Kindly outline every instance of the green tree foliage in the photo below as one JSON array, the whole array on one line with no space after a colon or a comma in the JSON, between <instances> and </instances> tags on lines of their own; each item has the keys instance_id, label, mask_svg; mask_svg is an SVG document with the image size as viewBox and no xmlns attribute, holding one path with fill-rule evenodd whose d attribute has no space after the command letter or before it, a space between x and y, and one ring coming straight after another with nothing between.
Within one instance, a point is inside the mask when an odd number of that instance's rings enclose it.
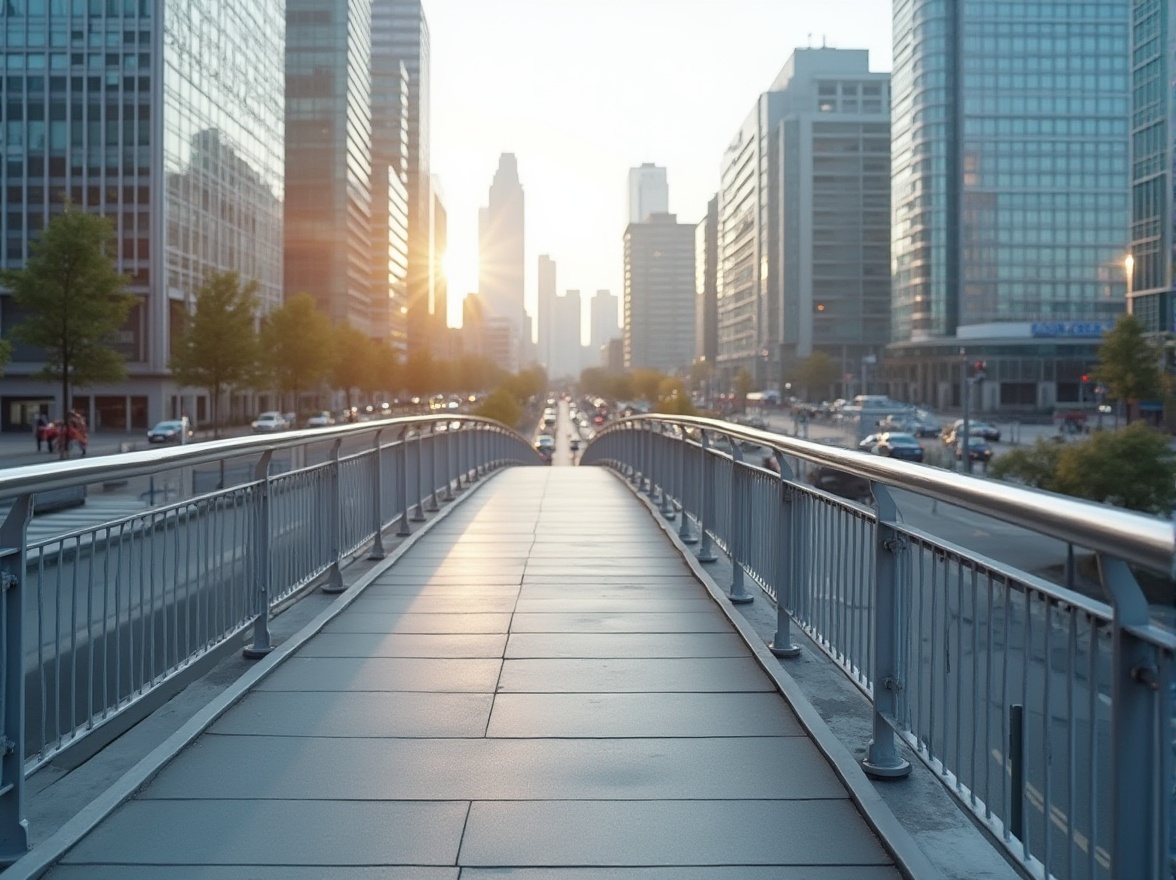
<instances>
[{"instance_id":1,"label":"green tree foliage","mask_svg":"<svg viewBox=\"0 0 1176 880\"><path fill-rule=\"evenodd\" d=\"M738 411L744 411L746 407L746 399L748 394L753 390L754 384L753 376L744 368L740 368L735 377L735 392Z\"/></svg>"},{"instance_id":2,"label":"green tree foliage","mask_svg":"<svg viewBox=\"0 0 1176 880\"><path fill-rule=\"evenodd\" d=\"M359 386L360 391L370 399L374 399L379 392L395 393L399 389L400 375L400 361L398 352L385 342L374 342L369 354L368 368L363 372Z\"/></svg>"},{"instance_id":3,"label":"green tree foliage","mask_svg":"<svg viewBox=\"0 0 1176 880\"><path fill-rule=\"evenodd\" d=\"M434 383L434 362L432 356L426 351L417 351L411 352L404 366L403 375L403 386L412 395L424 397L437 390Z\"/></svg>"},{"instance_id":4,"label":"green tree foliage","mask_svg":"<svg viewBox=\"0 0 1176 880\"><path fill-rule=\"evenodd\" d=\"M803 397L807 398L810 393L822 397L838 379L841 374L839 367L828 354L822 351L815 351L800 363L794 374L793 383L800 386Z\"/></svg>"},{"instance_id":5,"label":"green tree foliage","mask_svg":"<svg viewBox=\"0 0 1176 880\"><path fill-rule=\"evenodd\" d=\"M10 290L24 318L11 331L12 338L42 351L46 363L37 377L60 383L63 407L68 408L73 388L104 382L118 382L126 376L125 359L112 347L136 300L126 292L126 278L116 270L113 254L115 234L111 220L68 207L64 212L53 217L39 237L30 244L30 258L21 269L0 270L0 285Z\"/></svg>"},{"instance_id":6,"label":"green tree foliage","mask_svg":"<svg viewBox=\"0 0 1176 880\"><path fill-rule=\"evenodd\" d=\"M330 369L329 378L333 387L344 392L346 405L349 409L354 405L353 394L355 390L371 386L370 378L373 374L377 352L377 343L364 333L345 322L333 326L333 337L332 342L335 355Z\"/></svg>"},{"instance_id":7,"label":"green tree foliage","mask_svg":"<svg viewBox=\"0 0 1176 880\"><path fill-rule=\"evenodd\" d=\"M218 409L222 393L255 379L259 353L255 322L257 282L242 283L235 272L216 272L209 275L195 293L193 311L186 314L169 363L173 376L180 385L208 390L211 401L211 415L215 437L220 423Z\"/></svg>"},{"instance_id":8,"label":"green tree foliage","mask_svg":"<svg viewBox=\"0 0 1176 880\"><path fill-rule=\"evenodd\" d=\"M602 368L595 367L583 370L580 377L579 390L585 395L591 397L600 397L616 400L631 400L636 396L631 374L627 373L611 373Z\"/></svg>"},{"instance_id":9,"label":"green tree foliage","mask_svg":"<svg viewBox=\"0 0 1176 880\"><path fill-rule=\"evenodd\" d=\"M1064 447L1050 439L1040 438L1031 446L1014 449L993 459L987 470L992 477L1019 482L1031 487L1056 492L1056 477L1059 459Z\"/></svg>"},{"instance_id":10,"label":"green tree foliage","mask_svg":"<svg viewBox=\"0 0 1176 880\"><path fill-rule=\"evenodd\" d=\"M1127 314L1120 317L1113 329L1104 334L1098 355L1099 362L1094 372L1095 379L1106 387L1108 399L1127 402L1127 419L1130 424L1132 405L1141 400L1158 398L1161 391L1161 378L1159 365L1160 351L1146 339L1142 323L1132 315Z\"/></svg>"},{"instance_id":11,"label":"green tree foliage","mask_svg":"<svg viewBox=\"0 0 1176 880\"><path fill-rule=\"evenodd\" d=\"M653 411L658 413L687 416L694 416L698 414L682 381L671 377L664 377L659 386L657 398Z\"/></svg>"},{"instance_id":12,"label":"green tree foliage","mask_svg":"<svg viewBox=\"0 0 1176 880\"><path fill-rule=\"evenodd\" d=\"M541 367L535 366L523 370L518 373L508 377L501 386L514 396L517 402L522 404L544 393L547 387L548 379L546 373Z\"/></svg>"},{"instance_id":13,"label":"green tree foliage","mask_svg":"<svg viewBox=\"0 0 1176 880\"><path fill-rule=\"evenodd\" d=\"M511 428L517 428L522 418L523 410L515 395L507 387L503 386L494 391L480 403L474 411L475 415L496 420Z\"/></svg>"},{"instance_id":14,"label":"green tree foliage","mask_svg":"<svg viewBox=\"0 0 1176 880\"><path fill-rule=\"evenodd\" d=\"M261 333L261 344L270 377L280 393L292 395L295 411L299 405L301 394L316 387L327 379L334 362L333 326L328 316L319 310L314 300L309 294L301 293L289 298L281 308L270 313Z\"/></svg>"},{"instance_id":15,"label":"green tree foliage","mask_svg":"<svg viewBox=\"0 0 1176 880\"><path fill-rule=\"evenodd\" d=\"M1030 449L1013 451L994 460L989 472L994 476L1015 479L1033 487L1149 513L1167 514L1176 502L1176 464L1165 435L1137 422L1121 430L1096 432L1089 439L1064 445L1041 439Z\"/></svg>"},{"instance_id":16,"label":"green tree foliage","mask_svg":"<svg viewBox=\"0 0 1176 880\"><path fill-rule=\"evenodd\" d=\"M4 367L10 362L13 351L11 343L8 340L0 339L0 376L4 375Z\"/></svg>"}]
</instances>

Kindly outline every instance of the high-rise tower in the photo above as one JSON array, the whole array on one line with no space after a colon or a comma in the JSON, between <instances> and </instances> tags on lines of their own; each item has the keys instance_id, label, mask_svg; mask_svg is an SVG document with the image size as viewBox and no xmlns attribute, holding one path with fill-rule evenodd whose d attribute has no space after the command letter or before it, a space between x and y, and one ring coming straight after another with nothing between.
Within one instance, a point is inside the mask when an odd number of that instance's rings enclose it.
<instances>
[{"instance_id":1,"label":"high-rise tower","mask_svg":"<svg viewBox=\"0 0 1176 880\"><path fill-rule=\"evenodd\" d=\"M517 161L513 153L502 154L489 193L488 204L479 213L479 292L489 315L508 319L514 329L515 338L520 341L525 324L524 303L524 191L519 179Z\"/></svg>"},{"instance_id":2,"label":"high-rise tower","mask_svg":"<svg viewBox=\"0 0 1176 880\"><path fill-rule=\"evenodd\" d=\"M538 299L538 360L546 369L551 370L555 359L555 300L557 295L556 278L556 262L548 255L540 255L538 259L537 287Z\"/></svg>"},{"instance_id":3,"label":"high-rise tower","mask_svg":"<svg viewBox=\"0 0 1176 880\"><path fill-rule=\"evenodd\" d=\"M668 213L668 189L666 168L644 162L640 167L629 169L629 223L644 223L651 214Z\"/></svg>"}]
</instances>

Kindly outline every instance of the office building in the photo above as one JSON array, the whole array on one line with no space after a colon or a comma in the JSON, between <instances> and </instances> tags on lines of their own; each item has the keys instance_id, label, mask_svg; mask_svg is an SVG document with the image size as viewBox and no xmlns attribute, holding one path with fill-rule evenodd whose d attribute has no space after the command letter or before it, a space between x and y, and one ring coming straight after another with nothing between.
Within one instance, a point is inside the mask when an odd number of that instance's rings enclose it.
<instances>
[{"instance_id":1,"label":"office building","mask_svg":"<svg viewBox=\"0 0 1176 880\"><path fill-rule=\"evenodd\" d=\"M408 197L408 126L409 80L407 69L402 61L386 53L378 55L373 51L372 60L371 114L372 136L372 212L373 274L372 286L373 337L387 342L403 356L407 351ZM373 47L376 41L373 21Z\"/></svg>"},{"instance_id":2,"label":"office building","mask_svg":"<svg viewBox=\"0 0 1176 880\"><path fill-rule=\"evenodd\" d=\"M578 379L581 368L581 314L582 304L580 290L568 290L564 295L556 297L554 304L554 319L555 329L553 363L548 372L552 379Z\"/></svg>"},{"instance_id":3,"label":"office building","mask_svg":"<svg viewBox=\"0 0 1176 880\"><path fill-rule=\"evenodd\" d=\"M941 3L924 0L894 2L892 292L892 337L885 362L890 394L939 407L959 406L964 362L983 359L988 369L974 402L981 410L1045 409L1082 400L1082 377L1095 365L1100 333L1123 311L1126 291L1124 264L1129 238L1130 0L1071 3Z\"/></svg>"},{"instance_id":4,"label":"office building","mask_svg":"<svg viewBox=\"0 0 1176 880\"><path fill-rule=\"evenodd\" d=\"M1148 333L1169 338L1176 332L1176 269L1173 249L1176 245L1176 203L1174 193L1173 163L1176 159L1176 59L1176 4L1171 0L1134 0L1132 14L1133 61L1131 87L1133 111L1131 125L1131 241L1129 258L1124 262L1127 278L1128 309L1142 323Z\"/></svg>"},{"instance_id":5,"label":"office building","mask_svg":"<svg viewBox=\"0 0 1176 880\"><path fill-rule=\"evenodd\" d=\"M630 169L629 176L628 223L644 223L651 215L668 213L668 189L666 169L650 163L643 163L640 167Z\"/></svg>"},{"instance_id":6,"label":"office building","mask_svg":"<svg viewBox=\"0 0 1176 880\"><path fill-rule=\"evenodd\" d=\"M694 302L695 296L694 225L677 223L676 215L669 214L652 214L647 223L634 223L627 227L624 239L624 364L626 368L649 368L668 373L681 373L689 369L694 353Z\"/></svg>"},{"instance_id":7,"label":"office building","mask_svg":"<svg viewBox=\"0 0 1176 880\"><path fill-rule=\"evenodd\" d=\"M18 345L0 388L0 428L27 431L30 418L41 410L60 416L64 403L83 412L91 428L114 431L146 429L157 420L186 414L200 425L209 413L207 396L200 390L178 388L167 373L171 347L197 289L209 272L233 270L245 280L257 280L260 311L276 308L282 301L282 206L284 179L284 4L278 0L162 0L149 4L89 4L35 3L4 4L5 80L0 110L6 148L0 174L6 209L0 213L0 266L19 269L29 256L29 245L65 203L109 217L116 227L116 267L128 276L136 302L116 348L128 361L126 381L76 389L73 401L61 402L57 388L32 376L41 368L40 352ZM221 406L226 417L243 417L256 403L251 394L236 393ZM218 22L216 67L204 63L207 21ZM20 321L11 299L0 291L0 323L5 329Z\"/></svg>"},{"instance_id":8,"label":"office building","mask_svg":"<svg viewBox=\"0 0 1176 880\"><path fill-rule=\"evenodd\" d=\"M889 75L870 72L866 50L796 49L766 93L762 94L725 153L722 165L717 254L722 276L717 283L717 357L723 382L729 385L740 370L747 370L758 387L775 388L815 351L824 351L851 373L859 362L888 343L889 281Z\"/></svg>"},{"instance_id":9,"label":"office building","mask_svg":"<svg viewBox=\"0 0 1176 880\"><path fill-rule=\"evenodd\" d=\"M695 362L705 365L710 371L715 368L718 352L717 322L718 292L718 233L719 199L717 194L708 203L707 215L695 228L695 355Z\"/></svg>"},{"instance_id":10,"label":"office building","mask_svg":"<svg viewBox=\"0 0 1176 880\"><path fill-rule=\"evenodd\" d=\"M520 345L518 333L515 326L509 319L491 313L487 310L483 328L483 349L482 354L507 372L516 373L520 370L519 357Z\"/></svg>"},{"instance_id":11,"label":"office building","mask_svg":"<svg viewBox=\"0 0 1176 880\"><path fill-rule=\"evenodd\" d=\"M371 61L370 2L287 0L286 85L285 296L308 292L335 323L346 323L374 336L387 306L381 301L373 313L372 278ZM323 102L323 94L338 96L338 100Z\"/></svg>"},{"instance_id":12,"label":"office building","mask_svg":"<svg viewBox=\"0 0 1176 880\"><path fill-rule=\"evenodd\" d=\"M489 192L488 205L479 211L479 293L485 304L488 314L506 319L511 322L516 340L521 340L524 323L524 191L519 179L516 157L511 153L501 155ZM516 362L521 352L515 355Z\"/></svg>"},{"instance_id":13,"label":"office building","mask_svg":"<svg viewBox=\"0 0 1176 880\"><path fill-rule=\"evenodd\" d=\"M431 197L432 201L431 222L431 278L430 282L436 300L434 309L430 314L429 332L432 337L439 338L447 336L448 281L443 265L446 252L448 231L447 220L448 216L440 180L437 175L431 175Z\"/></svg>"},{"instance_id":14,"label":"office building","mask_svg":"<svg viewBox=\"0 0 1176 880\"><path fill-rule=\"evenodd\" d=\"M599 352L600 348L611 339L620 337L619 308L619 298L607 290L597 290L590 303L590 338L589 347L594 352Z\"/></svg>"},{"instance_id":15,"label":"office building","mask_svg":"<svg viewBox=\"0 0 1176 880\"><path fill-rule=\"evenodd\" d=\"M385 70L402 62L408 75L407 158L406 185L409 207L409 231L406 324L409 349L430 349L439 313L441 325L445 323L446 302L438 296L435 285L435 235L433 184L430 168L430 33L421 0L369 0L372 4L372 47L373 71Z\"/></svg>"},{"instance_id":16,"label":"office building","mask_svg":"<svg viewBox=\"0 0 1176 880\"><path fill-rule=\"evenodd\" d=\"M555 347L554 343L555 335L554 310L557 293L556 280L556 262L548 255L540 255L538 259L537 282L538 299L537 306L538 315L537 342L539 363L550 372L553 362Z\"/></svg>"}]
</instances>

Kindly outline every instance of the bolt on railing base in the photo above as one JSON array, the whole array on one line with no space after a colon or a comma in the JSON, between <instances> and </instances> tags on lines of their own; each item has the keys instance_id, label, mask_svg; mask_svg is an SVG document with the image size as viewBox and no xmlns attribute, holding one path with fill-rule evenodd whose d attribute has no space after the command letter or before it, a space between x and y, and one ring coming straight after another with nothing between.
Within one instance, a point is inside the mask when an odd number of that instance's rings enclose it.
<instances>
[{"instance_id":1,"label":"bolt on railing base","mask_svg":"<svg viewBox=\"0 0 1176 880\"><path fill-rule=\"evenodd\" d=\"M772 654L778 658L789 659L799 656L801 652L800 646L796 644L789 644L784 647L777 647L775 642L768 642L767 647Z\"/></svg>"},{"instance_id":2,"label":"bolt on railing base","mask_svg":"<svg viewBox=\"0 0 1176 880\"><path fill-rule=\"evenodd\" d=\"M892 753L890 756L880 756L874 759L869 756L861 761L864 772L872 778L885 779L905 778L911 771L911 763ZM872 740L869 745L869 750L873 750L874 744Z\"/></svg>"}]
</instances>

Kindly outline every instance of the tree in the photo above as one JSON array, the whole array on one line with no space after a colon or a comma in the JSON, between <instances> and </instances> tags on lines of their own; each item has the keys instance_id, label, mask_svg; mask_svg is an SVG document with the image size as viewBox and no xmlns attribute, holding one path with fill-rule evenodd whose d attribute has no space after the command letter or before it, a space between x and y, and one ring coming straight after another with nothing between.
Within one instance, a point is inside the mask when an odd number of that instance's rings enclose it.
<instances>
[{"instance_id":1,"label":"tree","mask_svg":"<svg viewBox=\"0 0 1176 880\"><path fill-rule=\"evenodd\" d=\"M658 393L658 399L652 411L659 413L686 416L694 416L698 414L682 381L671 377L667 377L662 380Z\"/></svg>"},{"instance_id":2,"label":"tree","mask_svg":"<svg viewBox=\"0 0 1176 880\"><path fill-rule=\"evenodd\" d=\"M796 381L803 390L803 395L806 399L811 391L822 395L837 380L841 373L838 366L826 352L816 350L801 362L796 372Z\"/></svg>"},{"instance_id":3,"label":"tree","mask_svg":"<svg viewBox=\"0 0 1176 880\"><path fill-rule=\"evenodd\" d=\"M398 352L385 342L373 342L368 368L363 374L359 387L361 392L371 398L380 392L395 394L398 389L399 357Z\"/></svg>"},{"instance_id":4,"label":"tree","mask_svg":"<svg viewBox=\"0 0 1176 880\"><path fill-rule=\"evenodd\" d=\"M332 325L329 318L319 310L314 300L309 294L301 293L289 298L282 307L270 313L262 329L261 342L265 363L280 394L292 394L294 410L298 409L301 394L313 388L326 379L334 361Z\"/></svg>"},{"instance_id":5,"label":"tree","mask_svg":"<svg viewBox=\"0 0 1176 880\"><path fill-rule=\"evenodd\" d=\"M418 350L409 354L404 368L403 381L406 389L411 395L424 397L433 391L434 375L434 364L432 356L425 350Z\"/></svg>"},{"instance_id":6,"label":"tree","mask_svg":"<svg viewBox=\"0 0 1176 880\"><path fill-rule=\"evenodd\" d=\"M8 340L0 339L0 376L4 375L4 367L10 362L13 351L11 343Z\"/></svg>"},{"instance_id":7,"label":"tree","mask_svg":"<svg viewBox=\"0 0 1176 880\"><path fill-rule=\"evenodd\" d=\"M102 382L116 382L126 377L125 359L112 347L136 300L126 292L127 279L117 271L113 260L114 228L109 219L67 207L64 213L54 216L38 238L30 244L30 257L22 269L0 270L0 285L9 289L24 318L12 328L11 338L41 350L46 361L36 377L60 383L63 414L70 408L72 388ZM62 458L68 455L62 443Z\"/></svg>"},{"instance_id":8,"label":"tree","mask_svg":"<svg viewBox=\"0 0 1176 880\"><path fill-rule=\"evenodd\" d=\"M259 351L255 323L257 282L253 281L242 284L236 272L212 272L195 292L193 312L184 315L184 322L169 362L169 368L179 385L205 389L209 392L214 436L219 436L219 403L223 392L245 384L256 376Z\"/></svg>"},{"instance_id":9,"label":"tree","mask_svg":"<svg viewBox=\"0 0 1176 880\"><path fill-rule=\"evenodd\" d=\"M1176 465L1165 436L1143 424L1138 423L1116 431L1098 431L1087 440L1063 445L1042 438L1030 449L1012 451L994 460L989 472L994 477L1015 479L1032 487L1149 513L1168 514L1176 500Z\"/></svg>"},{"instance_id":10,"label":"tree","mask_svg":"<svg viewBox=\"0 0 1176 880\"><path fill-rule=\"evenodd\" d=\"M1107 397L1112 400L1124 400L1127 404L1127 420L1130 425L1132 406L1140 400L1158 397L1162 388L1159 364L1160 352L1146 337L1142 323L1132 314L1120 316L1113 329L1104 334L1098 355L1099 362L1094 372L1095 379L1107 388Z\"/></svg>"},{"instance_id":11,"label":"tree","mask_svg":"<svg viewBox=\"0 0 1176 880\"><path fill-rule=\"evenodd\" d=\"M735 383L736 405L738 411L743 412L746 407L746 399L753 387L754 381L750 373L744 368L740 368L735 377Z\"/></svg>"},{"instance_id":12,"label":"tree","mask_svg":"<svg viewBox=\"0 0 1176 880\"><path fill-rule=\"evenodd\" d=\"M474 414L480 416L498 421L511 428L517 428L522 416L523 411L514 394L504 386L495 390L474 410Z\"/></svg>"},{"instance_id":13,"label":"tree","mask_svg":"<svg viewBox=\"0 0 1176 880\"><path fill-rule=\"evenodd\" d=\"M346 405L349 410L353 405L353 391L357 388L363 389L365 385L371 386L366 380L373 370L376 353L376 342L359 330L345 322L333 327L332 340L335 356L331 365L329 378L333 387L344 392Z\"/></svg>"}]
</instances>

